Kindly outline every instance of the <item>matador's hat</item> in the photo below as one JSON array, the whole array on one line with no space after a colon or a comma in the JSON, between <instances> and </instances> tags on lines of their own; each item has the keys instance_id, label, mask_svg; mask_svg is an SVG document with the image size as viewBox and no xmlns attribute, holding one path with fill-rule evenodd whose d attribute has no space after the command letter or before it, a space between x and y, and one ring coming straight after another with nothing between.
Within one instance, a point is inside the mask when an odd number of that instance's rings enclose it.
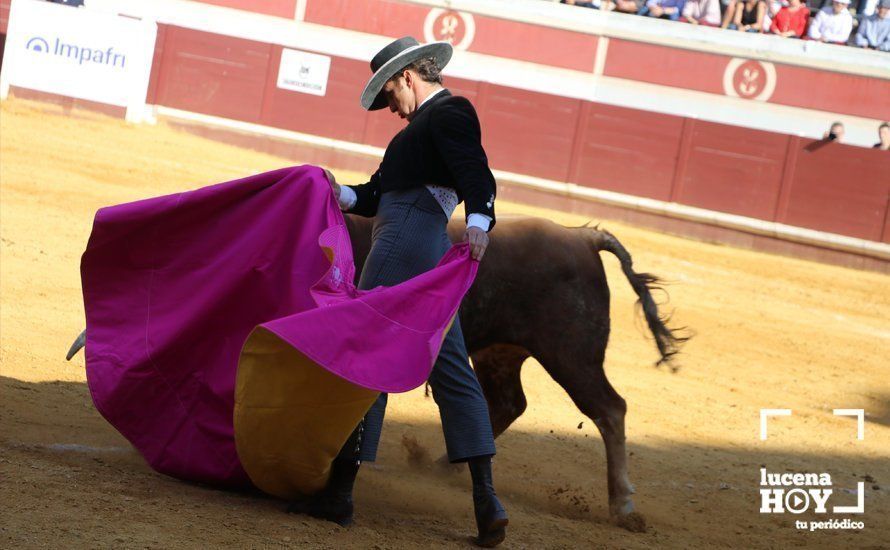
<instances>
[{"instance_id":1,"label":"matador's hat","mask_svg":"<svg viewBox=\"0 0 890 550\"><path fill-rule=\"evenodd\" d=\"M445 42L434 42L426 44L420 44L415 38L408 36L394 41L378 52L371 61L370 65L373 74L363 90L361 97L361 105L367 110L380 110L388 104L382 89L386 82L407 66L421 59L428 58L434 58L439 69L444 68L451 59L453 52L452 44Z\"/></svg>"}]
</instances>

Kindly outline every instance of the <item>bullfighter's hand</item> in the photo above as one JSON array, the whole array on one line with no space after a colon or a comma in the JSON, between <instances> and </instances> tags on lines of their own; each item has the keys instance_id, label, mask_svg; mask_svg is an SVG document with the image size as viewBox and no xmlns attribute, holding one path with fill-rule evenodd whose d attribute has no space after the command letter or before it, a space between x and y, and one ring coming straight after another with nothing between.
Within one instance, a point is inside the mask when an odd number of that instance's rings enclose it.
<instances>
[{"instance_id":1,"label":"bullfighter's hand","mask_svg":"<svg viewBox=\"0 0 890 550\"><path fill-rule=\"evenodd\" d=\"M324 173L328 180L330 182L336 198L339 200L340 196L340 186L337 182L335 177L332 172L327 169L323 169Z\"/></svg>"},{"instance_id":2,"label":"bullfighter's hand","mask_svg":"<svg viewBox=\"0 0 890 550\"><path fill-rule=\"evenodd\" d=\"M470 227L465 231L463 242L469 242L471 251L472 258L477 261L481 261L489 242L489 238L487 232L476 226Z\"/></svg>"}]
</instances>

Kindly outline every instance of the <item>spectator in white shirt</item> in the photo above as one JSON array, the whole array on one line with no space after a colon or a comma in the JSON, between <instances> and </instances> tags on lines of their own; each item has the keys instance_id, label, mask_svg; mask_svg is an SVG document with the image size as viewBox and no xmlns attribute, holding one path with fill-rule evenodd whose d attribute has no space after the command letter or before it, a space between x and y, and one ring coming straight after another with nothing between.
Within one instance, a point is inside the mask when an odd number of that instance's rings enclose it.
<instances>
[{"instance_id":1,"label":"spectator in white shirt","mask_svg":"<svg viewBox=\"0 0 890 550\"><path fill-rule=\"evenodd\" d=\"M719 0L687 0L682 11L682 20L690 23L716 27L720 25L721 19L720 5Z\"/></svg>"},{"instance_id":2,"label":"spectator in white shirt","mask_svg":"<svg viewBox=\"0 0 890 550\"><path fill-rule=\"evenodd\" d=\"M810 39L837 44L846 44L852 31L853 25L853 18L847 8L851 0L833 0L831 6L826 7L819 11L814 21L810 24L808 35Z\"/></svg>"}]
</instances>

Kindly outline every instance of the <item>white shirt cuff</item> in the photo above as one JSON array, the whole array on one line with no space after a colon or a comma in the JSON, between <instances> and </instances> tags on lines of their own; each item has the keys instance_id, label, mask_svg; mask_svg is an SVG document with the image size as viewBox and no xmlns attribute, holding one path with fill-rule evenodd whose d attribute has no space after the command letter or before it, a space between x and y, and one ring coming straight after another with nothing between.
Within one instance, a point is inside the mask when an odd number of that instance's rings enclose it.
<instances>
[{"instance_id":1,"label":"white shirt cuff","mask_svg":"<svg viewBox=\"0 0 890 550\"><path fill-rule=\"evenodd\" d=\"M355 191L350 186L340 185L340 193L338 201L340 209L343 211L351 209L355 205L357 198Z\"/></svg>"},{"instance_id":2,"label":"white shirt cuff","mask_svg":"<svg viewBox=\"0 0 890 550\"><path fill-rule=\"evenodd\" d=\"M470 213L467 219L467 228L472 227L478 227L482 229L487 232L489 229L492 218L484 214L478 213Z\"/></svg>"}]
</instances>

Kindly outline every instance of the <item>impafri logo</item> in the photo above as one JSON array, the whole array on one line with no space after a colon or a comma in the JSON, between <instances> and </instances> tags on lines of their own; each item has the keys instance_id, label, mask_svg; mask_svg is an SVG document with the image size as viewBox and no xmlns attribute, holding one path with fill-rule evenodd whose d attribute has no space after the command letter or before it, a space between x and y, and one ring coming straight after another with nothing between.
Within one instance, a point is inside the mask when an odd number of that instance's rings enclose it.
<instances>
[{"instance_id":1,"label":"impafri logo","mask_svg":"<svg viewBox=\"0 0 890 550\"><path fill-rule=\"evenodd\" d=\"M801 514L808 511L818 514L829 514L828 500L835 493L830 473L824 472L814 473L770 472L764 467L760 468L760 514ZM846 518L842 520L829 518L821 521L795 521L795 525L798 529L811 531L831 529L864 529L864 522ZM857 504L853 506L832 505L829 511L834 514L864 514L865 482L857 482ZM761 440L768 439L767 418L775 416L791 416L791 409L761 409ZM834 414L838 416L856 416L858 421L857 426L857 440L864 440L864 409L835 409Z\"/></svg>"},{"instance_id":2,"label":"impafri logo","mask_svg":"<svg viewBox=\"0 0 890 550\"><path fill-rule=\"evenodd\" d=\"M49 46L48 42L44 39L40 37L32 37L26 44L26 49L37 52L49 52Z\"/></svg>"},{"instance_id":3,"label":"impafri logo","mask_svg":"<svg viewBox=\"0 0 890 550\"><path fill-rule=\"evenodd\" d=\"M81 45L65 43L57 37L49 41L41 37L32 37L26 43L26 49L34 52L45 53L64 58L80 65L89 64L105 65L122 69L126 67L126 55L115 51L113 46L103 49L86 47Z\"/></svg>"}]
</instances>

